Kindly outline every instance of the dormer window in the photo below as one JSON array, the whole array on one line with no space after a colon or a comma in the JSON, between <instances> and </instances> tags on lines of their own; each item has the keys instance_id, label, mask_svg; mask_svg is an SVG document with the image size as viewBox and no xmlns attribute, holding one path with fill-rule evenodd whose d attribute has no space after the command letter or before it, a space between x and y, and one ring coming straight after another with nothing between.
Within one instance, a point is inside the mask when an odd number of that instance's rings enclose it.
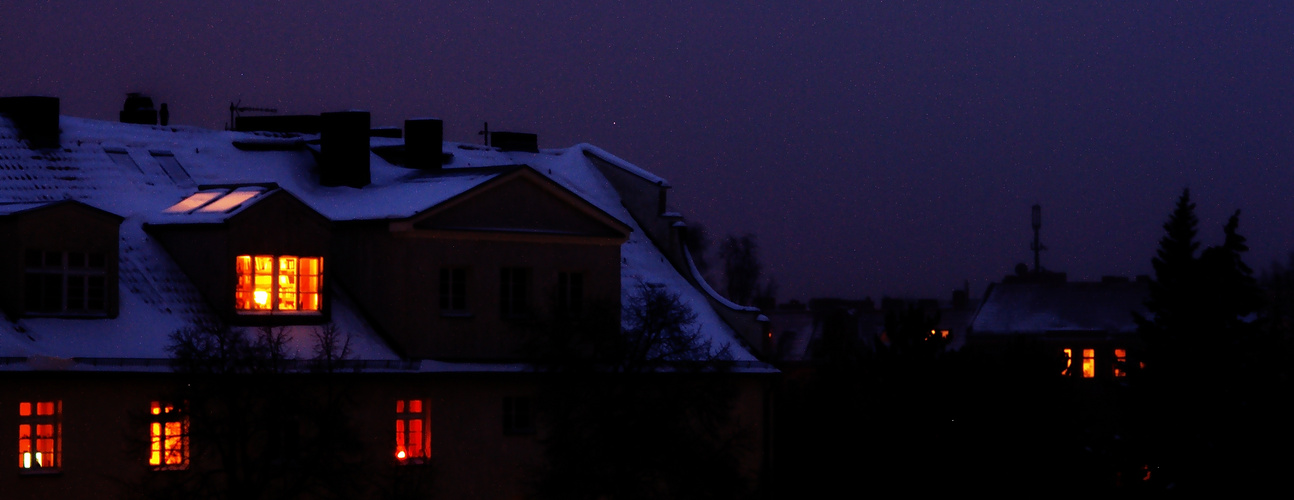
<instances>
[{"instance_id":1,"label":"dormer window","mask_svg":"<svg viewBox=\"0 0 1294 500\"><path fill-rule=\"evenodd\" d=\"M28 249L25 256L24 285L25 309L28 313L62 315L106 315L107 295L107 274L106 257L105 253L33 250Z\"/></svg>"},{"instance_id":2,"label":"dormer window","mask_svg":"<svg viewBox=\"0 0 1294 500\"><path fill-rule=\"evenodd\" d=\"M322 269L322 257L312 257L261 255L241 255L236 257L237 286L234 308L241 313L317 313L321 311Z\"/></svg>"}]
</instances>

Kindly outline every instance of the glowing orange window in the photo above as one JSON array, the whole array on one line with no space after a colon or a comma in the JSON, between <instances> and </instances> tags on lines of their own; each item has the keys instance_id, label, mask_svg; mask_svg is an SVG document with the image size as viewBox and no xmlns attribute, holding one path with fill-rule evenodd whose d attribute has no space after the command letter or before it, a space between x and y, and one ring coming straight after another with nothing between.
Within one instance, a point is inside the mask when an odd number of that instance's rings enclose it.
<instances>
[{"instance_id":1,"label":"glowing orange window","mask_svg":"<svg viewBox=\"0 0 1294 500\"><path fill-rule=\"evenodd\" d=\"M1094 378L1096 373L1095 366L1095 349L1082 349L1082 378Z\"/></svg>"},{"instance_id":2,"label":"glowing orange window","mask_svg":"<svg viewBox=\"0 0 1294 500\"><path fill-rule=\"evenodd\" d=\"M189 454L188 417L183 414L182 408L169 403L154 401L151 406L150 443L149 464L159 470L174 470L187 468L189 463Z\"/></svg>"},{"instance_id":3,"label":"glowing orange window","mask_svg":"<svg viewBox=\"0 0 1294 500\"><path fill-rule=\"evenodd\" d=\"M1072 349L1068 348L1064 348L1063 352L1065 360L1065 367L1062 372L1062 376L1070 376L1070 369L1072 365Z\"/></svg>"},{"instance_id":4,"label":"glowing orange window","mask_svg":"<svg viewBox=\"0 0 1294 500\"><path fill-rule=\"evenodd\" d=\"M50 401L46 402L19 402L19 422L18 457L20 469L27 470L55 469L60 466L61 456L61 401Z\"/></svg>"},{"instance_id":5,"label":"glowing orange window","mask_svg":"<svg viewBox=\"0 0 1294 500\"><path fill-rule=\"evenodd\" d=\"M1125 349L1114 349L1115 362L1113 368L1113 374L1115 378L1122 378L1127 376L1127 372L1125 368L1127 355Z\"/></svg>"},{"instance_id":6,"label":"glowing orange window","mask_svg":"<svg viewBox=\"0 0 1294 500\"><path fill-rule=\"evenodd\" d=\"M430 427L429 414L423 404L423 400L397 400L396 405L396 442L395 457L401 463L420 463L430 456Z\"/></svg>"},{"instance_id":7,"label":"glowing orange window","mask_svg":"<svg viewBox=\"0 0 1294 500\"><path fill-rule=\"evenodd\" d=\"M267 255L242 255L236 257L237 284L235 302L235 310L250 312L302 312L311 313L321 311L322 257L275 256Z\"/></svg>"}]
</instances>

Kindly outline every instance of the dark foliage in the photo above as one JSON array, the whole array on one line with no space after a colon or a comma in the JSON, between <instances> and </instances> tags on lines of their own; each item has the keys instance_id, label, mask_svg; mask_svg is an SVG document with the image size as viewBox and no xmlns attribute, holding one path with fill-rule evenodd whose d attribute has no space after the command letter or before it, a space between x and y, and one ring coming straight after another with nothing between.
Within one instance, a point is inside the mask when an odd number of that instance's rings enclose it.
<instances>
[{"instance_id":1,"label":"dark foliage","mask_svg":"<svg viewBox=\"0 0 1294 500\"><path fill-rule=\"evenodd\" d=\"M540 330L531 345L541 371L546 371L541 409L541 435L548 461L535 483L538 497L570 499L731 498L742 494L744 483L737 462L736 438L729 428L734 393L726 372L727 352L715 352L699 335L692 310L662 287L643 284L623 308L622 329L610 307L593 308L597 313L579 320L560 320Z\"/></svg>"},{"instance_id":2,"label":"dark foliage","mask_svg":"<svg viewBox=\"0 0 1294 500\"><path fill-rule=\"evenodd\" d=\"M149 475L130 495L142 498L231 499L352 498L364 491L366 481L364 464L358 462L361 447L349 416L349 400L333 381L334 372L349 354L349 338L330 325L316 329L316 356L309 360L295 360L287 351L288 334L281 328L263 327L251 331L220 325L199 324L173 332L168 350L172 354L173 368L183 384L168 399L183 407L189 421L190 462L188 470Z\"/></svg>"},{"instance_id":3,"label":"dark foliage","mask_svg":"<svg viewBox=\"0 0 1294 500\"><path fill-rule=\"evenodd\" d=\"M756 293L762 269L758 256L758 246L754 234L747 234L740 236L728 236L719 244L719 258L724 262L724 277L726 284L726 294L729 299L737 304L750 305Z\"/></svg>"}]
</instances>

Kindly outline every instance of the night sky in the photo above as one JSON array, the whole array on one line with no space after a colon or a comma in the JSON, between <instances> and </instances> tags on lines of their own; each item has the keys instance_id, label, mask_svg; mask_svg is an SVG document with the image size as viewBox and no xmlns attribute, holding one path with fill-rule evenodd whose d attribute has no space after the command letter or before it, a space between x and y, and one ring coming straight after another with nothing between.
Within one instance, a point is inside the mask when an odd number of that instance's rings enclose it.
<instances>
[{"instance_id":1,"label":"night sky","mask_svg":"<svg viewBox=\"0 0 1294 500\"><path fill-rule=\"evenodd\" d=\"M440 116L450 141L476 142L480 127L538 133L542 148L590 142L672 181L671 207L707 227L715 239L727 233L756 233L766 270L780 284L779 300L823 296L947 296L969 279L974 297L1020 262L1031 262L1030 205L1043 206L1043 266L1080 279L1148 273L1162 225L1183 187L1197 200L1204 244L1219 243L1226 216L1242 208L1241 231L1251 241L1250 266L1262 270L1294 247L1294 1L821 1L557 2L336 0L189 2L126 0L8 2L0 18L0 95L36 94L60 96L64 115L114 120L127 92L141 91L170 106L172 123L223 128L231 100L293 114L368 108L375 126L400 125L406 117Z\"/></svg>"}]
</instances>

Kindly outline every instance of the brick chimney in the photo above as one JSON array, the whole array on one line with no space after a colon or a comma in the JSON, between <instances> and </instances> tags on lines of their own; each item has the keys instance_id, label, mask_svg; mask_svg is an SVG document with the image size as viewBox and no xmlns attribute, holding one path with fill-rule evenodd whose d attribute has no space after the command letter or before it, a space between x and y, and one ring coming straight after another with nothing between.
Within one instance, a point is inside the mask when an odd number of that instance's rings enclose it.
<instances>
[{"instance_id":1,"label":"brick chimney","mask_svg":"<svg viewBox=\"0 0 1294 500\"><path fill-rule=\"evenodd\" d=\"M60 142L59 117L60 105L58 97L38 96L17 96L0 98L0 113L8 116L33 148L54 148L59 146Z\"/></svg>"},{"instance_id":2,"label":"brick chimney","mask_svg":"<svg viewBox=\"0 0 1294 500\"><path fill-rule=\"evenodd\" d=\"M361 188L371 183L369 134L371 121L369 111L340 111L320 114L320 184L327 186L347 186Z\"/></svg>"}]
</instances>

